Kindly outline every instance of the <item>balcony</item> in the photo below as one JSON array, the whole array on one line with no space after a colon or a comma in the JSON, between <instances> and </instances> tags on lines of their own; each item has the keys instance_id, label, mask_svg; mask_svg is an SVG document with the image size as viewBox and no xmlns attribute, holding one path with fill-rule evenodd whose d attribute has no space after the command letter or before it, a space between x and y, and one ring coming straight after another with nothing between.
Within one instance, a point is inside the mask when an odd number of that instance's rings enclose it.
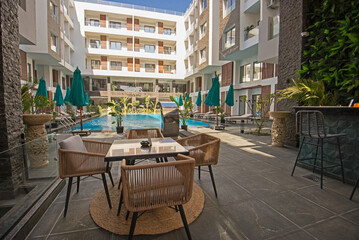
<instances>
[{"instance_id":1,"label":"balcony","mask_svg":"<svg viewBox=\"0 0 359 240\"><path fill-rule=\"evenodd\" d=\"M246 13L258 13L259 15L260 11L260 4L261 0L246 0L244 1L243 12Z\"/></svg>"},{"instance_id":2,"label":"balcony","mask_svg":"<svg viewBox=\"0 0 359 240\"><path fill-rule=\"evenodd\" d=\"M252 29L248 31L245 31L244 34L244 38L243 49L249 48L250 47L256 44L258 44L259 38L259 27L257 27Z\"/></svg>"}]
</instances>

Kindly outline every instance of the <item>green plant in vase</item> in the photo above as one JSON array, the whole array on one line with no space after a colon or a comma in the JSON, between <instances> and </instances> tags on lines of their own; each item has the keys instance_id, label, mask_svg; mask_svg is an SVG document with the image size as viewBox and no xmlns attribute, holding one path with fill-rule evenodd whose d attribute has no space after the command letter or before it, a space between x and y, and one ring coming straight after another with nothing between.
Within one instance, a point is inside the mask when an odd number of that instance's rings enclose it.
<instances>
[{"instance_id":1,"label":"green plant in vase","mask_svg":"<svg viewBox=\"0 0 359 240\"><path fill-rule=\"evenodd\" d=\"M109 114L110 115L114 117L115 117L115 121L112 122L112 124L116 124L116 129L118 134L123 133L122 118L123 111L121 105L122 104L114 101L112 101L108 103L103 104L105 105L109 107L110 107L111 111Z\"/></svg>"},{"instance_id":2,"label":"green plant in vase","mask_svg":"<svg viewBox=\"0 0 359 240\"><path fill-rule=\"evenodd\" d=\"M177 106L179 110L179 115L180 119L182 122L182 128L186 130L187 130L187 123L190 117L190 113L191 113L193 108L193 104L190 98L186 99L181 107L178 102L171 96L170 95L170 100L176 103ZM183 95L186 96L186 93Z\"/></svg>"}]
</instances>

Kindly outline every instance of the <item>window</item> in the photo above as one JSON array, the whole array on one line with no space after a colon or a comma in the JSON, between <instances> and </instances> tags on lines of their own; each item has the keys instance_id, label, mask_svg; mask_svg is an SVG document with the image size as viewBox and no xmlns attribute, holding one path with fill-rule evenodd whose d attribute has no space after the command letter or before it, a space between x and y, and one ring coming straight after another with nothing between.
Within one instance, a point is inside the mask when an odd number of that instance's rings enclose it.
<instances>
[{"instance_id":1,"label":"window","mask_svg":"<svg viewBox=\"0 0 359 240\"><path fill-rule=\"evenodd\" d=\"M163 66L164 72L165 73L172 73L171 65L165 65Z\"/></svg>"},{"instance_id":2,"label":"window","mask_svg":"<svg viewBox=\"0 0 359 240\"><path fill-rule=\"evenodd\" d=\"M50 11L52 15L56 22L58 22L58 9L57 5L55 5L51 0L50 3Z\"/></svg>"},{"instance_id":3,"label":"window","mask_svg":"<svg viewBox=\"0 0 359 240\"><path fill-rule=\"evenodd\" d=\"M105 79L92 79L92 90L95 91L106 91L107 89L107 80Z\"/></svg>"},{"instance_id":4,"label":"window","mask_svg":"<svg viewBox=\"0 0 359 240\"><path fill-rule=\"evenodd\" d=\"M224 49L227 49L235 45L235 27L232 27L232 28L225 32L224 35Z\"/></svg>"},{"instance_id":5,"label":"window","mask_svg":"<svg viewBox=\"0 0 359 240\"><path fill-rule=\"evenodd\" d=\"M51 37L50 35L51 41L51 48L54 52L58 52L58 37L52 33L51 32Z\"/></svg>"},{"instance_id":6,"label":"window","mask_svg":"<svg viewBox=\"0 0 359 240\"><path fill-rule=\"evenodd\" d=\"M186 92L186 85L188 84L182 83L173 83L173 86L175 93L182 93Z\"/></svg>"},{"instance_id":7,"label":"window","mask_svg":"<svg viewBox=\"0 0 359 240\"><path fill-rule=\"evenodd\" d=\"M261 95L252 95L252 109L253 113L252 111L253 116L261 117L259 116L261 116L261 112L258 111L261 109L257 109L257 104L260 100Z\"/></svg>"},{"instance_id":8,"label":"window","mask_svg":"<svg viewBox=\"0 0 359 240\"><path fill-rule=\"evenodd\" d=\"M145 52L151 53L155 53L155 45L145 45Z\"/></svg>"},{"instance_id":9,"label":"window","mask_svg":"<svg viewBox=\"0 0 359 240\"><path fill-rule=\"evenodd\" d=\"M95 40L91 39L90 42L90 48L100 48L100 41L99 40Z\"/></svg>"},{"instance_id":10,"label":"window","mask_svg":"<svg viewBox=\"0 0 359 240\"><path fill-rule=\"evenodd\" d=\"M116 61L111 61L110 64L110 69L113 70L122 70L122 62Z\"/></svg>"},{"instance_id":11,"label":"window","mask_svg":"<svg viewBox=\"0 0 359 240\"><path fill-rule=\"evenodd\" d=\"M145 71L148 72L155 72L155 64L145 64Z\"/></svg>"},{"instance_id":12,"label":"window","mask_svg":"<svg viewBox=\"0 0 359 240\"><path fill-rule=\"evenodd\" d=\"M226 17L229 13L235 9L235 0L224 0L223 3L224 3L223 12L223 18Z\"/></svg>"},{"instance_id":13,"label":"window","mask_svg":"<svg viewBox=\"0 0 359 240\"><path fill-rule=\"evenodd\" d=\"M121 50L122 45L121 42L111 41L110 44L110 49Z\"/></svg>"},{"instance_id":14,"label":"window","mask_svg":"<svg viewBox=\"0 0 359 240\"><path fill-rule=\"evenodd\" d=\"M120 29L121 27L121 23L120 22L110 21L109 27L111 28Z\"/></svg>"},{"instance_id":15,"label":"window","mask_svg":"<svg viewBox=\"0 0 359 240\"><path fill-rule=\"evenodd\" d=\"M158 91L161 92L170 92L170 83L166 82L159 82L158 87Z\"/></svg>"},{"instance_id":16,"label":"window","mask_svg":"<svg viewBox=\"0 0 359 240\"><path fill-rule=\"evenodd\" d=\"M164 47L164 54L171 54L171 47Z\"/></svg>"},{"instance_id":17,"label":"window","mask_svg":"<svg viewBox=\"0 0 359 240\"><path fill-rule=\"evenodd\" d=\"M99 60L91 60L91 69L100 69L101 63L101 61Z\"/></svg>"},{"instance_id":18,"label":"window","mask_svg":"<svg viewBox=\"0 0 359 240\"><path fill-rule=\"evenodd\" d=\"M100 24L99 20L95 19L91 19L88 21L88 25L90 26L99 27L100 25Z\"/></svg>"},{"instance_id":19,"label":"window","mask_svg":"<svg viewBox=\"0 0 359 240\"><path fill-rule=\"evenodd\" d=\"M168 28L164 28L163 33L165 35L171 35L172 32L171 29Z\"/></svg>"},{"instance_id":20,"label":"window","mask_svg":"<svg viewBox=\"0 0 359 240\"><path fill-rule=\"evenodd\" d=\"M207 48L202 48L204 49L200 50L200 64L206 61L207 54L206 49Z\"/></svg>"},{"instance_id":21,"label":"window","mask_svg":"<svg viewBox=\"0 0 359 240\"><path fill-rule=\"evenodd\" d=\"M251 64L246 64L248 65L241 66L241 75L240 82L242 83L246 82L250 82L250 78Z\"/></svg>"},{"instance_id":22,"label":"window","mask_svg":"<svg viewBox=\"0 0 359 240\"><path fill-rule=\"evenodd\" d=\"M269 29L270 34L269 39L272 39L278 36L279 34L279 30L280 18L278 14L277 16L273 16L275 17L269 19L269 24L270 24L269 28L270 30Z\"/></svg>"},{"instance_id":23,"label":"window","mask_svg":"<svg viewBox=\"0 0 359 240\"><path fill-rule=\"evenodd\" d=\"M261 80L262 66L262 64L257 62L256 61L253 65L253 81Z\"/></svg>"},{"instance_id":24,"label":"window","mask_svg":"<svg viewBox=\"0 0 359 240\"><path fill-rule=\"evenodd\" d=\"M200 13L202 13L207 7L207 0L200 0Z\"/></svg>"},{"instance_id":25,"label":"window","mask_svg":"<svg viewBox=\"0 0 359 240\"><path fill-rule=\"evenodd\" d=\"M206 22L200 26L200 39L204 37L206 35L207 29L207 22Z\"/></svg>"},{"instance_id":26,"label":"window","mask_svg":"<svg viewBox=\"0 0 359 240\"><path fill-rule=\"evenodd\" d=\"M155 31L155 27L151 26L144 26L144 30L145 32L154 33Z\"/></svg>"}]
</instances>

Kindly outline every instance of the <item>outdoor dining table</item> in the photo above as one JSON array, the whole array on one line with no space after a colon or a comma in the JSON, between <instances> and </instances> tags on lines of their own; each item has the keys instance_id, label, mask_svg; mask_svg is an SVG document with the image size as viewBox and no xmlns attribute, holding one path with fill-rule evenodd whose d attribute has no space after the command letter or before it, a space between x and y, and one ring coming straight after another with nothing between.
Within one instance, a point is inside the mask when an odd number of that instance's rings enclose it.
<instances>
[{"instance_id":1,"label":"outdoor dining table","mask_svg":"<svg viewBox=\"0 0 359 240\"><path fill-rule=\"evenodd\" d=\"M131 139L115 140L111 146L105 158L105 162L107 162L107 167L106 171L108 170L110 162L117 161L121 161L124 159L126 159L127 164L134 164L137 159L162 158L172 157L176 157L178 154L189 155L188 150L171 138L151 138L152 146L146 147L142 147L140 143L149 139Z\"/></svg>"}]
</instances>

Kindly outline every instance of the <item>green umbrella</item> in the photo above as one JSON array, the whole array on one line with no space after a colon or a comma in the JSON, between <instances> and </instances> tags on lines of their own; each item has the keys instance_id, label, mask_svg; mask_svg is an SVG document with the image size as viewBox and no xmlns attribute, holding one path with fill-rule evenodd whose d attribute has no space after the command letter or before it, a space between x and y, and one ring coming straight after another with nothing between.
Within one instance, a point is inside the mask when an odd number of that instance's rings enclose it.
<instances>
[{"instance_id":1,"label":"green umbrella","mask_svg":"<svg viewBox=\"0 0 359 240\"><path fill-rule=\"evenodd\" d=\"M58 106L58 107L63 105L64 103L63 97L60 85L58 84L56 88L56 90L53 101L56 101L56 106Z\"/></svg>"},{"instance_id":2,"label":"green umbrella","mask_svg":"<svg viewBox=\"0 0 359 240\"><path fill-rule=\"evenodd\" d=\"M46 87L46 83L44 79L42 77L39 82L38 88L36 93L35 97L38 96L44 96L48 98L47 88Z\"/></svg>"},{"instance_id":3,"label":"green umbrella","mask_svg":"<svg viewBox=\"0 0 359 240\"><path fill-rule=\"evenodd\" d=\"M186 97L186 101L185 99L186 103L189 99L189 93L187 93Z\"/></svg>"},{"instance_id":4,"label":"green umbrella","mask_svg":"<svg viewBox=\"0 0 359 240\"><path fill-rule=\"evenodd\" d=\"M200 107L202 103L201 95L201 91L199 91L198 94L196 104L199 108Z\"/></svg>"},{"instance_id":5,"label":"green umbrella","mask_svg":"<svg viewBox=\"0 0 359 240\"><path fill-rule=\"evenodd\" d=\"M64 100L64 101L67 106L69 102L70 103L69 99L71 90L70 89L68 86Z\"/></svg>"},{"instance_id":6,"label":"green umbrella","mask_svg":"<svg viewBox=\"0 0 359 240\"><path fill-rule=\"evenodd\" d=\"M212 82L212 86L209 91L204 102L206 105L211 106L216 106L216 107L220 106L220 86L218 76L215 76L215 77ZM218 126L218 108L216 108L216 120Z\"/></svg>"},{"instance_id":7,"label":"green umbrella","mask_svg":"<svg viewBox=\"0 0 359 240\"><path fill-rule=\"evenodd\" d=\"M90 105L90 103L89 98L87 93L85 93L85 101L86 105Z\"/></svg>"},{"instance_id":8,"label":"green umbrella","mask_svg":"<svg viewBox=\"0 0 359 240\"><path fill-rule=\"evenodd\" d=\"M231 107L234 105L234 95L233 84L231 84L228 91L225 101L226 104Z\"/></svg>"},{"instance_id":9,"label":"green umbrella","mask_svg":"<svg viewBox=\"0 0 359 240\"><path fill-rule=\"evenodd\" d=\"M204 103L209 106L220 106L220 86L218 76L217 76L213 79L212 86L209 91L205 100Z\"/></svg>"},{"instance_id":10,"label":"green umbrella","mask_svg":"<svg viewBox=\"0 0 359 240\"><path fill-rule=\"evenodd\" d=\"M74 72L73 76L73 80L70 94L69 101L72 105L80 107L80 118L81 130L83 130L82 119L82 106L84 106L86 105L85 98L85 94L83 80L81 75L81 71L77 68Z\"/></svg>"},{"instance_id":11,"label":"green umbrella","mask_svg":"<svg viewBox=\"0 0 359 240\"><path fill-rule=\"evenodd\" d=\"M179 106L183 106L182 94L181 96L180 94L179 102Z\"/></svg>"},{"instance_id":12,"label":"green umbrella","mask_svg":"<svg viewBox=\"0 0 359 240\"><path fill-rule=\"evenodd\" d=\"M174 100L178 103L178 95L177 97L176 95Z\"/></svg>"}]
</instances>

